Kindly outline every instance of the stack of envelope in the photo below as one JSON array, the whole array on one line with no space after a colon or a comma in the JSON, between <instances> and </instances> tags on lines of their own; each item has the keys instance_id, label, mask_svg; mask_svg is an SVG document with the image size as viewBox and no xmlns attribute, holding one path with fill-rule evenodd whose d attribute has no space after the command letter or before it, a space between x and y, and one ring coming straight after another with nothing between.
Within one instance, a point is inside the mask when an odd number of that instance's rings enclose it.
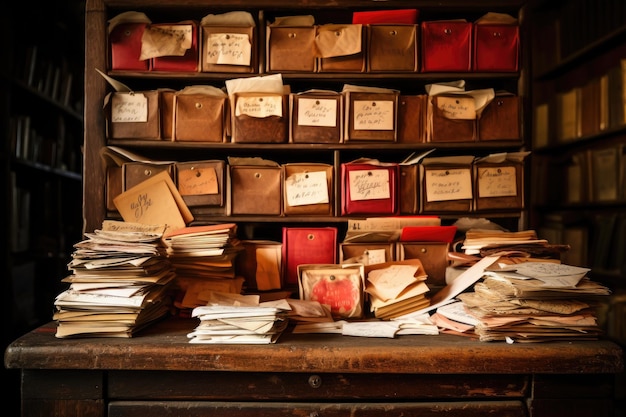
<instances>
[{"instance_id":1,"label":"stack of envelope","mask_svg":"<svg viewBox=\"0 0 626 417\"><path fill-rule=\"evenodd\" d=\"M555 340L595 340L602 333L597 321L597 312L599 297L610 295L610 290L602 284L592 281L587 275L588 269L549 261L544 262L526 262L487 269L482 279L474 285L474 291L460 294L456 297L463 302L467 311L478 320L474 330L481 341L503 340L509 342L537 342Z\"/></svg>"},{"instance_id":2,"label":"stack of envelope","mask_svg":"<svg viewBox=\"0 0 626 417\"><path fill-rule=\"evenodd\" d=\"M190 343L223 344L271 344L276 342L288 325L288 314L290 307L286 300L280 300L260 303L258 295L239 295L214 292L211 296L208 305L195 307L191 315L201 321L193 331L187 335Z\"/></svg>"}]
</instances>

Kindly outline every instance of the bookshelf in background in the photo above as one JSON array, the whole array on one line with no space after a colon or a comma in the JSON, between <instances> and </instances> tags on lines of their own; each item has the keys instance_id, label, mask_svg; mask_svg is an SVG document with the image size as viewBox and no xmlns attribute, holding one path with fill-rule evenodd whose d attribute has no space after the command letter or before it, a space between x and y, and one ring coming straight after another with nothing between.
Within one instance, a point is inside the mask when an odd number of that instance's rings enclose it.
<instances>
[{"instance_id":1,"label":"bookshelf in background","mask_svg":"<svg viewBox=\"0 0 626 417\"><path fill-rule=\"evenodd\" d=\"M534 44L533 69L531 87L533 127L531 170L532 180L530 223L544 237L572 245L571 260L591 268L591 277L609 285L615 294L606 309L604 318L608 336L626 345L626 324L623 316L626 286L626 131L626 3L621 0L601 0L597 1L535 1L531 34Z\"/></svg>"},{"instance_id":2,"label":"bookshelf in background","mask_svg":"<svg viewBox=\"0 0 626 417\"><path fill-rule=\"evenodd\" d=\"M2 269L3 310L6 326L3 331L6 344L26 331L50 320L55 295L59 293L59 281L66 275L73 245L82 237L82 173L84 44L83 40L84 2L78 0L56 4L38 0L19 5L3 15L3 52L10 58L3 67L1 80L3 104L0 110L0 123L2 127L2 174L6 213L2 221ZM23 22L22 16L29 16L28 25Z\"/></svg>"}]
</instances>

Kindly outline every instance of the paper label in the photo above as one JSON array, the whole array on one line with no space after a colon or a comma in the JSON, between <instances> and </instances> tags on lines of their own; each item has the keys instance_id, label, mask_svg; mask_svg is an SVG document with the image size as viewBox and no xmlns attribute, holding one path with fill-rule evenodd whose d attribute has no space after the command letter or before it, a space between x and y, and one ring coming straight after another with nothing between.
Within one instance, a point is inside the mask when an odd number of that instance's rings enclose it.
<instances>
[{"instance_id":1,"label":"paper label","mask_svg":"<svg viewBox=\"0 0 626 417\"><path fill-rule=\"evenodd\" d=\"M437 97L437 106L446 118L451 119L472 120L476 118L475 100L471 97Z\"/></svg>"},{"instance_id":2,"label":"paper label","mask_svg":"<svg viewBox=\"0 0 626 417\"><path fill-rule=\"evenodd\" d=\"M304 205L317 204L329 204L329 198L326 171L318 171L316 172L307 172L290 175L285 181L287 201L288 206L292 207Z\"/></svg>"},{"instance_id":3,"label":"paper label","mask_svg":"<svg viewBox=\"0 0 626 417\"><path fill-rule=\"evenodd\" d=\"M249 97L241 96L237 98L235 114L237 116L245 115L257 118L262 118L272 116L277 116L282 117L282 109L283 97L279 95L273 96L259 96Z\"/></svg>"},{"instance_id":4,"label":"paper label","mask_svg":"<svg viewBox=\"0 0 626 417\"><path fill-rule=\"evenodd\" d=\"M354 130L394 130L394 102L381 100L382 101L368 100L357 100L352 103L354 119Z\"/></svg>"},{"instance_id":5,"label":"paper label","mask_svg":"<svg viewBox=\"0 0 626 417\"><path fill-rule=\"evenodd\" d=\"M350 198L352 201L381 199L388 199L391 197L389 171L386 169L369 169L365 170L354 170L349 172Z\"/></svg>"},{"instance_id":6,"label":"paper label","mask_svg":"<svg viewBox=\"0 0 626 417\"><path fill-rule=\"evenodd\" d=\"M471 199L472 195L471 172L469 168L451 168L453 169L431 170L425 172L426 179L425 184L427 202Z\"/></svg>"},{"instance_id":7,"label":"paper label","mask_svg":"<svg viewBox=\"0 0 626 417\"><path fill-rule=\"evenodd\" d=\"M336 127L337 123L337 109L338 103L336 100L326 99L308 99L300 98L298 101L298 125L303 126Z\"/></svg>"},{"instance_id":8,"label":"paper label","mask_svg":"<svg viewBox=\"0 0 626 417\"><path fill-rule=\"evenodd\" d=\"M122 123L147 122L148 118L148 99L144 94L138 93L116 93L112 95L111 110L111 121L114 123Z\"/></svg>"},{"instance_id":9,"label":"paper label","mask_svg":"<svg viewBox=\"0 0 626 417\"><path fill-rule=\"evenodd\" d=\"M219 33L217 34L210 34L207 39L205 60L207 64L230 65L236 65L249 66L251 63L251 43L248 34L230 33Z\"/></svg>"},{"instance_id":10,"label":"paper label","mask_svg":"<svg viewBox=\"0 0 626 417\"><path fill-rule=\"evenodd\" d=\"M186 196L197 195L218 194L219 190L218 185L217 174L214 168L191 168L178 171L178 187L180 194Z\"/></svg>"},{"instance_id":11,"label":"paper label","mask_svg":"<svg viewBox=\"0 0 626 417\"><path fill-rule=\"evenodd\" d=\"M490 167L478 168L478 197L494 197L517 196L516 170L514 166L504 166L502 167Z\"/></svg>"}]
</instances>

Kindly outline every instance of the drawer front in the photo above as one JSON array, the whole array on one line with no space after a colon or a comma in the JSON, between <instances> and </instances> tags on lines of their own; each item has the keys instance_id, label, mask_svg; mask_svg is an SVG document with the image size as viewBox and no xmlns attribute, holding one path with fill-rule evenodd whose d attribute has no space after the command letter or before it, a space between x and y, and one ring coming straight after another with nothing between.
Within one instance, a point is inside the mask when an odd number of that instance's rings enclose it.
<instances>
[{"instance_id":1,"label":"drawer front","mask_svg":"<svg viewBox=\"0 0 626 417\"><path fill-rule=\"evenodd\" d=\"M223 401L272 401L299 400L303 401L354 400L359 399L365 401L371 400L388 401L392 400L473 399L520 399L529 393L529 381L526 375L424 375L402 374L363 374L261 373L180 371L176 372L141 371L109 371L107 393L112 400L180 400L185 399Z\"/></svg>"},{"instance_id":2,"label":"drawer front","mask_svg":"<svg viewBox=\"0 0 626 417\"><path fill-rule=\"evenodd\" d=\"M399 403L348 403L340 404L318 403L298 403L234 402L230 403L222 402L181 401L161 402L135 401L127 402L122 401L109 403L108 416L113 417L149 416L154 417L189 417L214 416L245 417L285 416L334 417L347 417L414 416L427 417L444 415L454 417L483 417L487 415L495 415L499 417L526 417L526 411L522 401L496 401L450 402Z\"/></svg>"}]
</instances>

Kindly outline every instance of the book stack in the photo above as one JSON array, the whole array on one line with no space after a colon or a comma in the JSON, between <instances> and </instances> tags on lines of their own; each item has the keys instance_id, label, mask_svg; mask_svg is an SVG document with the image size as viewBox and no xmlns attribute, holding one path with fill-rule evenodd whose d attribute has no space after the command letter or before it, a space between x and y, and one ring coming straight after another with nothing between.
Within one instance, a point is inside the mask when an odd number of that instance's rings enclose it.
<instances>
[{"instance_id":1,"label":"book stack","mask_svg":"<svg viewBox=\"0 0 626 417\"><path fill-rule=\"evenodd\" d=\"M227 293L241 294L245 278L236 275L235 263L236 257L245 249L236 235L237 227L235 223L192 226L185 227L166 233L163 239L166 247L167 256L175 270L176 276L175 282L177 295L174 304L179 310L180 315L187 316L194 307L206 305L208 294L213 291Z\"/></svg>"},{"instance_id":2,"label":"book stack","mask_svg":"<svg viewBox=\"0 0 626 417\"><path fill-rule=\"evenodd\" d=\"M536 261L506 265L495 263L485 270L482 280L476 283L473 291L460 294L456 297L463 302L466 310L478 320L474 330L481 341L540 342L555 340L595 340L602 333L597 321L598 297L610 295L610 290L602 284L592 281L587 275L589 269L549 261L543 262Z\"/></svg>"},{"instance_id":3,"label":"book stack","mask_svg":"<svg viewBox=\"0 0 626 417\"><path fill-rule=\"evenodd\" d=\"M200 322L193 332L187 335L190 343L223 344L271 344L276 342L288 325L288 313L291 309L286 300L280 300L268 302L259 302L259 295L238 295L226 293L210 292L208 305L195 307L192 311L192 317L198 318Z\"/></svg>"},{"instance_id":4,"label":"book stack","mask_svg":"<svg viewBox=\"0 0 626 417\"><path fill-rule=\"evenodd\" d=\"M153 322L169 314L171 307L171 284L175 276L161 240L165 226L153 226L115 221L105 221L101 229L85 235L86 239L74 245L75 249L68 267L72 274L63 279L70 287L55 298L55 311L53 317L57 322L56 336L60 338L81 336L131 337L138 331Z\"/></svg>"}]
</instances>

